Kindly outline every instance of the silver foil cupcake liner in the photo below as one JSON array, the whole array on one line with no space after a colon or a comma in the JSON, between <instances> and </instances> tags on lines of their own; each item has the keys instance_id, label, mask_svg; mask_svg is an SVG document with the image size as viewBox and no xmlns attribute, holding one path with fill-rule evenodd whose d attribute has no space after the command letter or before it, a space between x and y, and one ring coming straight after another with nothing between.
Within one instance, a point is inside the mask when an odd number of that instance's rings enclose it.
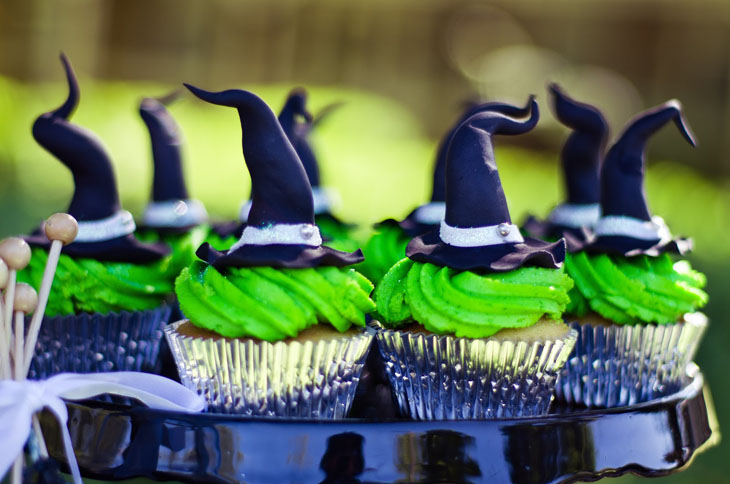
<instances>
[{"instance_id":1,"label":"silver foil cupcake liner","mask_svg":"<svg viewBox=\"0 0 730 484\"><path fill-rule=\"evenodd\" d=\"M84 313L77 315L47 317L43 320L29 374L30 379L43 379L55 374L65 372L88 373L119 371L154 371L158 362L158 358L164 327L168 322L171 309L167 304L153 310L101 314L95 313Z\"/></svg>"},{"instance_id":2,"label":"silver foil cupcake liner","mask_svg":"<svg viewBox=\"0 0 730 484\"><path fill-rule=\"evenodd\" d=\"M457 338L449 335L443 336L394 330L380 329L376 335L379 350L384 360L385 370L402 413L419 420L487 419L546 415L549 409L561 367L566 361L575 343L576 335L572 330L562 339L529 343L505 340Z\"/></svg>"},{"instance_id":3,"label":"silver foil cupcake liner","mask_svg":"<svg viewBox=\"0 0 730 484\"><path fill-rule=\"evenodd\" d=\"M574 351L563 369L557 395L560 400L568 403L603 408L630 405L662 397L677 391L683 386L687 365L692 361L707 325L707 319L704 314L698 312L685 315L685 322L663 325L605 325L575 322L568 323L579 333Z\"/></svg>"},{"instance_id":4,"label":"silver foil cupcake liner","mask_svg":"<svg viewBox=\"0 0 730 484\"><path fill-rule=\"evenodd\" d=\"M363 332L355 336L344 335L340 338L315 341L289 341L269 342L257 340L194 337L182 335L176 330L184 320L165 327L165 333L183 385L206 398L208 412L248 415L329 419L343 419L349 412L373 337L372 332Z\"/></svg>"}]
</instances>

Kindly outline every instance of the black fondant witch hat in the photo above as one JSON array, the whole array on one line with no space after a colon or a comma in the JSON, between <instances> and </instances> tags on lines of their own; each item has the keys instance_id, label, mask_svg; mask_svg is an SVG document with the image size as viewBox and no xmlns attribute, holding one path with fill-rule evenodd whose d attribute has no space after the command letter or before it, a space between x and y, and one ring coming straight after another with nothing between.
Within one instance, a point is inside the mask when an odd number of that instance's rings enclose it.
<instances>
[{"instance_id":1,"label":"black fondant witch hat","mask_svg":"<svg viewBox=\"0 0 730 484\"><path fill-rule=\"evenodd\" d=\"M199 248L197 253L200 258L218 268L226 267L263 266L298 268L313 267L322 265L345 266L363 261L361 250L351 253L341 252L322 245L319 229L314 224L314 213L311 187L301 162L275 115L264 101L254 94L243 90L230 90L219 92L210 92L185 84L188 89L199 98L209 103L237 108L241 122L243 154L252 180L252 202L247 224L238 242L227 253L219 252L206 243Z\"/></svg>"},{"instance_id":2,"label":"black fondant witch hat","mask_svg":"<svg viewBox=\"0 0 730 484\"><path fill-rule=\"evenodd\" d=\"M571 239L585 240L588 233L585 228L592 229L600 216L600 166L608 134L608 126L604 117L598 109L591 105L579 102L567 96L557 84L550 84L549 91L552 95L555 115L560 122L573 130L564 145L561 154L561 164L566 196L565 201L553 209L547 220L541 221L531 217L525 224L525 228L531 235L553 239L568 234Z\"/></svg>"},{"instance_id":3,"label":"black fondant witch hat","mask_svg":"<svg viewBox=\"0 0 730 484\"><path fill-rule=\"evenodd\" d=\"M154 165L152 199L146 208L143 218L145 228L150 228L166 232L183 232L204 222L208 218L205 209L199 201L189 199L182 166L181 146L182 142L179 126L165 107L179 97L179 91L175 91L160 98L145 98L140 102L139 112L148 129L150 135Z\"/></svg>"},{"instance_id":4,"label":"black fondant witch hat","mask_svg":"<svg viewBox=\"0 0 730 484\"><path fill-rule=\"evenodd\" d=\"M414 260L462 270L508 271L527 264L553 268L559 268L565 258L565 243L563 239L551 244L535 239L523 239L517 227L511 223L511 219L495 161L491 138L497 134L515 135L528 132L536 125L539 118L537 103L532 99L530 119L523 121L518 121L499 112L485 111L473 115L456 128L448 150L445 174L446 186L446 208L445 217L438 228L412 239L406 250L407 256Z\"/></svg>"},{"instance_id":5,"label":"black fondant witch hat","mask_svg":"<svg viewBox=\"0 0 730 484\"><path fill-rule=\"evenodd\" d=\"M130 213L121 209L112 163L103 146L93 133L67 121L78 104L79 93L78 84L68 59L62 53L61 58L64 66L69 87L69 96L62 106L37 118L33 126L33 135L37 142L69 168L73 175L75 190L67 212L79 221L79 230L76 241L64 247L62 252L75 257L86 257L99 260L142 263L156 260L170 252L165 244L148 244L138 241L134 236L135 225ZM40 231L27 239L31 245L49 246L49 242Z\"/></svg>"},{"instance_id":6,"label":"black fondant witch hat","mask_svg":"<svg viewBox=\"0 0 730 484\"><path fill-rule=\"evenodd\" d=\"M312 188L314 207L314 212L317 217L328 217L342 225L348 225L338 219L331 213L332 203L330 190L320 187L320 175L318 161L309 141L310 134L315 125L319 123L342 103L334 103L326 106L315 117L307 110L307 91L303 88L295 88L290 92L278 117L279 122L301 161L303 165ZM246 223L251 203L250 200L242 207L239 220ZM242 225L230 224L217 229L221 232L229 231L233 228L238 231L243 230Z\"/></svg>"},{"instance_id":7,"label":"black fondant witch hat","mask_svg":"<svg viewBox=\"0 0 730 484\"><path fill-rule=\"evenodd\" d=\"M321 187L319 167L318 161L309 141L309 137L314 126L331 113L340 103L331 104L323 108L315 117L307 110L307 91L303 88L295 88L290 92L280 113L278 119L285 133L292 144L304 167L313 191L314 210L315 216L319 217L323 216L328 217L340 224L345 225L331 213L332 205L330 190Z\"/></svg>"},{"instance_id":8,"label":"black fondant witch hat","mask_svg":"<svg viewBox=\"0 0 730 484\"><path fill-rule=\"evenodd\" d=\"M523 117L529 114L535 97L531 95L524 107L519 107L500 102L470 103L454 124L444 136L438 145L436 159L433 172L432 192L430 202L415 208L403 221L387 220L380 224L388 224L397 223L409 236L414 237L429 231L439 224L443 216L446 197L446 187L445 176L448 148L457 129L463 122L478 113L489 111L515 117Z\"/></svg>"},{"instance_id":9,"label":"black fondant witch hat","mask_svg":"<svg viewBox=\"0 0 730 484\"><path fill-rule=\"evenodd\" d=\"M680 132L691 145L695 146L694 137L682 114L680 103L676 100L672 100L639 114L628 123L621 136L608 151L601 170L601 207L602 215L595 228L595 239L585 248L592 252L605 252L632 256L644 254L655 255L669 251L683 253L691 249L691 241L687 239L674 239L661 218L651 216L646 199L644 188L645 162L645 149L648 139L669 121L674 121Z\"/></svg>"}]
</instances>

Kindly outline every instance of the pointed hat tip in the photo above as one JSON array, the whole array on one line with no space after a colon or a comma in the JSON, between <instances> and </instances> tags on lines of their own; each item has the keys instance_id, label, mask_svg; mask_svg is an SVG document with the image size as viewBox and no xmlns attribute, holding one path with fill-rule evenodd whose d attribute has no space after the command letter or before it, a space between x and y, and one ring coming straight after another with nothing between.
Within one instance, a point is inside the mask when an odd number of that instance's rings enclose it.
<instances>
[{"instance_id":1,"label":"pointed hat tip","mask_svg":"<svg viewBox=\"0 0 730 484\"><path fill-rule=\"evenodd\" d=\"M679 129L681 134L692 147L696 147L697 145L695 137L688 123L684 117L681 102L676 98L666 101L662 106L667 109L672 109L676 111L674 119L675 124Z\"/></svg>"}]
</instances>

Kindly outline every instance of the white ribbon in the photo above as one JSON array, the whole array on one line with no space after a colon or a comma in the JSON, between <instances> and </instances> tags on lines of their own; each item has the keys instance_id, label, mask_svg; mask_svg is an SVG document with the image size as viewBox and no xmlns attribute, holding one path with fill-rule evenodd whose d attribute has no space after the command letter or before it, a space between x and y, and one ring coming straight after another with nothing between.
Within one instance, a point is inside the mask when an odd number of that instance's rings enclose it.
<instances>
[{"instance_id":1,"label":"white ribbon","mask_svg":"<svg viewBox=\"0 0 730 484\"><path fill-rule=\"evenodd\" d=\"M596 225L594 232L596 236L624 236L642 240L667 240L671 239L671 234L666 224L662 218L657 216L652 217L652 221L647 221L627 216L617 216L611 215L601 217Z\"/></svg>"},{"instance_id":2,"label":"white ribbon","mask_svg":"<svg viewBox=\"0 0 730 484\"><path fill-rule=\"evenodd\" d=\"M442 241L449 245L460 247L476 247L498 245L512 243L520 243L525 242L518 227L514 224L504 223L495 225L465 228L451 226L442 220L440 226L440 237Z\"/></svg>"},{"instance_id":3,"label":"white ribbon","mask_svg":"<svg viewBox=\"0 0 730 484\"><path fill-rule=\"evenodd\" d=\"M130 212L125 210L121 210L111 216L103 219L90 221L78 221L78 233L74 242L99 242L108 240L134 233L136 228L134 220Z\"/></svg>"},{"instance_id":4,"label":"white ribbon","mask_svg":"<svg viewBox=\"0 0 730 484\"><path fill-rule=\"evenodd\" d=\"M200 224L207 220L208 215L206 209L200 201L193 199L186 199L184 200L173 200L158 202L150 202L146 207L143 216L143 221L146 226L153 227L162 227L166 228L177 227L185 227Z\"/></svg>"},{"instance_id":5,"label":"white ribbon","mask_svg":"<svg viewBox=\"0 0 730 484\"><path fill-rule=\"evenodd\" d=\"M593 228L599 219L601 214L600 204L576 204L564 203L555 207L549 215L549 221L555 224L577 229L583 227Z\"/></svg>"},{"instance_id":6,"label":"white ribbon","mask_svg":"<svg viewBox=\"0 0 730 484\"><path fill-rule=\"evenodd\" d=\"M315 247L322 245L322 239L320 231L316 225L310 224L274 224L266 227L260 227L246 226L240 238L229 250L230 253L245 245L270 245L274 244L291 245L305 245Z\"/></svg>"},{"instance_id":7,"label":"white ribbon","mask_svg":"<svg viewBox=\"0 0 730 484\"><path fill-rule=\"evenodd\" d=\"M421 224L434 225L441 223L439 222L444 219L446 210L445 202L431 202L420 206L414 211L414 219Z\"/></svg>"},{"instance_id":8,"label":"white ribbon","mask_svg":"<svg viewBox=\"0 0 730 484\"><path fill-rule=\"evenodd\" d=\"M5 475L16 458L22 451L31 431L32 416L37 412L48 407L58 421L61 429L65 453L75 484L83 484L67 426L68 416L67 409L63 400L81 400L104 394L110 394L134 398L152 408L167 410L190 412L198 412L204 410L204 400L196 393L169 379L155 375L136 372L113 372L109 373L79 374L60 374L43 381L26 381L0 380L0 476Z\"/></svg>"}]
</instances>

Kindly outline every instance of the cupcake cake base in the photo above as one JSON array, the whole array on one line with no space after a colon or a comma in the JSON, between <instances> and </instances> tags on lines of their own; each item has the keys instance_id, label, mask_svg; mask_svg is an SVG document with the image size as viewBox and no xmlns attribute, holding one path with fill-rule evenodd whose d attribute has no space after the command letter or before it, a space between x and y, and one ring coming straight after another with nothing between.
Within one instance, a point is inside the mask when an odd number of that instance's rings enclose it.
<instances>
[{"instance_id":1,"label":"cupcake cake base","mask_svg":"<svg viewBox=\"0 0 730 484\"><path fill-rule=\"evenodd\" d=\"M561 380L556 392L559 400L572 404L606 408L636 404L677 392L684 385L687 366L692 361L708 323L707 317L702 313L696 312L684 315L684 320L673 324L618 325L605 320L597 315L591 315L569 325L578 332L575 348L562 370Z\"/></svg>"},{"instance_id":2,"label":"cupcake cake base","mask_svg":"<svg viewBox=\"0 0 730 484\"><path fill-rule=\"evenodd\" d=\"M29 379L44 379L61 372L88 373L119 371L142 371L153 372L157 369L160 346L163 336L163 329L169 320L171 308L168 304L158 308L144 311L99 314L84 313L77 315L50 317L44 318L29 371Z\"/></svg>"},{"instance_id":3,"label":"cupcake cake base","mask_svg":"<svg viewBox=\"0 0 730 484\"><path fill-rule=\"evenodd\" d=\"M343 418L348 414L373 337L371 333L353 329L343 334L325 325L316 325L302 332L297 338L276 342L270 342L248 338L230 339L196 327L186 319L168 326L165 332L183 384L206 398L208 412L287 417L303 417L329 419Z\"/></svg>"},{"instance_id":4,"label":"cupcake cake base","mask_svg":"<svg viewBox=\"0 0 730 484\"><path fill-rule=\"evenodd\" d=\"M484 419L544 415L548 412L560 370L572 349L577 334L565 324L542 320L528 328L503 330L488 339L473 339L433 334L414 324L400 330L380 329L377 333L377 343L385 364L385 368L401 411L412 418L421 420Z\"/></svg>"}]
</instances>

